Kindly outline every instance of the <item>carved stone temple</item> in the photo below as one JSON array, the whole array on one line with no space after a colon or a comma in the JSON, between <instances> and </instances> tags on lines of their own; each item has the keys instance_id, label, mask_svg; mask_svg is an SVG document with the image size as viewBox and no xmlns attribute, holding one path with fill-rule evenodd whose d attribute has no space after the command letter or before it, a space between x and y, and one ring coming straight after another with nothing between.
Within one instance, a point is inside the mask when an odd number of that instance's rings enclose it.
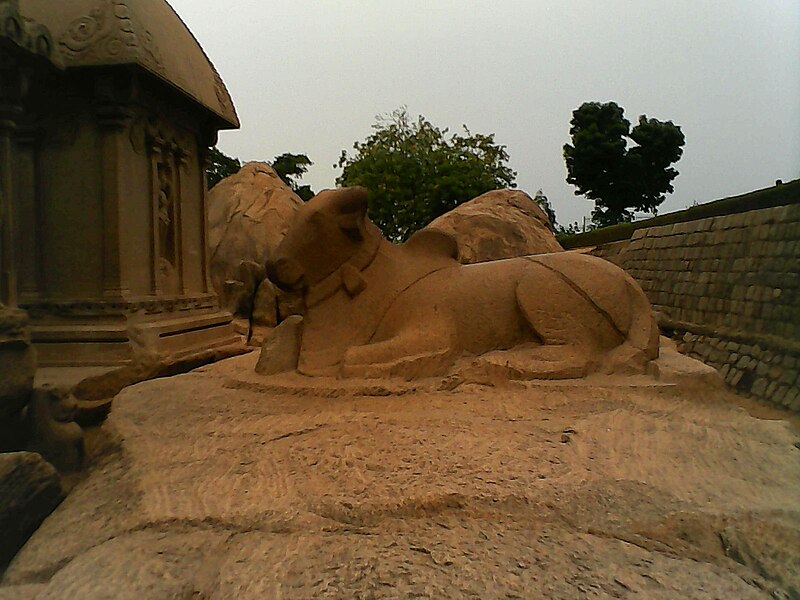
<instances>
[{"instance_id":1,"label":"carved stone temple","mask_svg":"<svg viewBox=\"0 0 800 600\"><path fill-rule=\"evenodd\" d=\"M0 303L28 312L31 336L41 365L123 365L141 350L179 355L235 342L230 315L220 309L208 275L205 163L209 146L216 144L218 130L238 128L239 122L227 89L197 41L165 0L0 0L0 196L2 239L0 250Z\"/></svg>"}]
</instances>

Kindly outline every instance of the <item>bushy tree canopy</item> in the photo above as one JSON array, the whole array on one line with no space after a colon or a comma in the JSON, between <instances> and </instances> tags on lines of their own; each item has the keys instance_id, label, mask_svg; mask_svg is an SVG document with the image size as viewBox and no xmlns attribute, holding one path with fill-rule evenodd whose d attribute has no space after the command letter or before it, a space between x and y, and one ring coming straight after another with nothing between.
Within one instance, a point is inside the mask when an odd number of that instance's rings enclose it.
<instances>
[{"instance_id":1,"label":"bushy tree canopy","mask_svg":"<svg viewBox=\"0 0 800 600\"><path fill-rule=\"evenodd\" d=\"M218 182L225 178L238 172L241 167L241 163L239 159L230 157L221 152L217 147L212 147L209 152L208 164L206 170L207 180L209 189L213 188Z\"/></svg>"},{"instance_id":2,"label":"bushy tree canopy","mask_svg":"<svg viewBox=\"0 0 800 600\"><path fill-rule=\"evenodd\" d=\"M272 167L283 181L303 200L307 201L315 195L310 186L306 185L300 186L299 181L313 164L306 154L297 154L285 153L274 158L272 162Z\"/></svg>"},{"instance_id":3,"label":"bushy tree canopy","mask_svg":"<svg viewBox=\"0 0 800 600\"><path fill-rule=\"evenodd\" d=\"M399 241L407 239L409 235L460 204L490 190L514 186L516 173L506 165L509 157L504 146L495 143L493 134L472 134L464 125L464 133L449 134L448 129L439 129L422 116L412 119L404 107L386 116L378 117L371 135L363 142L355 142L353 157L343 150L337 165L344 169L336 184L343 186L363 185L370 190L369 215L389 239Z\"/></svg>"},{"instance_id":4,"label":"bushy tree canopy","mask_svg":"<svg viewBox=\"0 0 800 600\"><path fill-rule=\"evenodd\" d=\"M576 195L583 195L595 201L595 208L592 214L593 221L602 226L633 220L633 211L656 212L657 208L673 190L672 182L679 173L671 166L680 159L685 139L681 129L670 121L663 122L640 115L638 125L630 129L630 123L624 116L622 108L613 102L604 103L590 102L582 105L574 111L570 129L571 143L564 146L564 155L568 173L567 182L576 186Z\"/></svg>"}]
</instances>

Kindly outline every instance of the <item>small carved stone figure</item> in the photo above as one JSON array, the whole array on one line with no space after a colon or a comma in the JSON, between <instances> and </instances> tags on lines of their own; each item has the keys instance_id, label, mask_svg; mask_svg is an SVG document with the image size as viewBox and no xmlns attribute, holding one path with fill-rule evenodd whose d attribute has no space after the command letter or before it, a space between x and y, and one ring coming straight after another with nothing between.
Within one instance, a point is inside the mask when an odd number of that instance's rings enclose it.
<instances>
[{"instance_id":1,"label":"small carved stone figure","mask_svg":"<svg viewBox=\"0 0 800 600\"><path fill-rule=\"evenodd\" d=\"M174 264L173 236L173 225L174 221L173 210L173 201L170 182L171 176L171 170L168 164L164 163L158 165L159 190L158 197L159 236L160 240L161 257L171 263L169 264Z\"/></svg>"},{"instance_id":2,"label":"small carved stone figure","mask_svg":"<svg viewBox=\"0 0 800 600\"><path fill-rule=\"evenodd\" d=\"M399 376L409 379L446 374L459 359L474 357L506 372L507 376L521 379L582 377L593 372L644 372L648 362L658 357L659 332L648 300L635 281L613 264L595 257L564 252L461 265L453 238L439 231L421 230L400 246L389 243L366 216L368 192L358 187L324 191L298 210L288 232L267 267L271 280L284 288L304 291L306 312L300 336L297 368L302 374L367 377ZM280 351L274 343L268 345L272 352Z\"/></svg>"},{"instance_id":3,"label":"small carved stone figure","mask_svg":"<svg viewBox=\"0 0 800 600\"><path fill-rule=\"evenodd\" d=\"M64 393L52 388L34 389L28 409L32 432L31 448L41 454L60 471L69 471L80 470L84 463L84 441L82 428L74 420L77 406L75 399Z\"/></svg>"},{"instance_id":4,"label":"small carved stone figure","mask_svg":"<svg viewBox=\"0 0 800 600\"><path fill-rule=\"evenodd\" d=\"M26 313L18 309L6 307L0 302L0 452L18 451L24 449L37 451L60 470L79 470L83 464L83 433L81 427L74 421L76 410L75 400L53 388L42 387L34 388L34 376L36 369L35 352L31 344Z\"/></svg>"}]
</instances>

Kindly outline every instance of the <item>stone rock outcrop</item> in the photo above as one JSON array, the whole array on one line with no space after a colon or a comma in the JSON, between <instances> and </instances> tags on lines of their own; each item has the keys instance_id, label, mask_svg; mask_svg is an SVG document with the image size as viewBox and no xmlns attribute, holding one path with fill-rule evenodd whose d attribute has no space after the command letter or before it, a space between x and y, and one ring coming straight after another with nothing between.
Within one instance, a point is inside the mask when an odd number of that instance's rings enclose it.
<instances>
[{"instance_id":1,"label":"stone rock outcrop","mask_svg":"<svg viewBox=\"0 0 800 600\"><path fill-rule=\"evenodd\" d=\"M434 220L424 229L441 231L453 235L456 239L459 252L459 261L464 264L509 258L526 255L559 252L563 250L552 231L550 222L545 212L523 190L505 189L489 192L465 203Z\"/></svg>"},{"instance_id":2,"label":"stone rock outcrop","mask_svg":"<svg viewBox=\"0 0 800 600\"><path fill-rule=\"evenodd\" d=\"M249 319L252 313L255 294L264 277L264 265L285 234L296 210L304 203L280 178L269 164L257 162L251 162L243 166L238 173L221 181L209 192L208 211L208 230L211 282L220 298L221 305L236 315Z\"/></svg>"},{"instance_id":3,"label":"stone rock outcrop","mask_svg":"<svg viewBox=\"0 0 800 600\"><path fill-rule=\"evenodd\" d=\"M0 453L0 570L6 565L46 517L56 508L63 498L63 493L59 476L56 470L38 454L30 452Z\"/></svg>"},{"instance_id":4,"label":"stone rock outcrop","mask_svg":"<svg viewBox=\"0 0 800 600\"><path fill-rule=\"evenodd\" d=\"M499 387L466 384L452 391L438 391L440 382L359 382L279 376L268 382L254 372L257 354L251 353L178 377L152 380L122 391L109 418L119 450L109 453L42 525L14 559L0 585L1 599L137 600L166 599L242 600L332 598L586 598L590 589L604 597L762 600L796 598L800 585L800 515L797 510L800 479L796 432L789 423L752 416L720 388L685 389L598 377L589 385L538 383Z\"/></svg>"}]
</instances>

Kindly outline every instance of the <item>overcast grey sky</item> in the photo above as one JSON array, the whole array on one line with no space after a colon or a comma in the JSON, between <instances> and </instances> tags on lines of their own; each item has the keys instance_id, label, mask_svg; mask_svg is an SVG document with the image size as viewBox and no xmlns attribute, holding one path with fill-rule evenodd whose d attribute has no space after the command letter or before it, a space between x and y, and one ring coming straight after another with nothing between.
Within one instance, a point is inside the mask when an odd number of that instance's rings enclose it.
<instances>
[{"instance_id":1,"label":"overcast grey sky","mask_svg":"<svg viewBox=\"0 0 800 600\"><path fill-rule=\"evenodd\" d=\"M376 117L405 104L412 114L422 114L438 126L455 129L466 123L473 132L496 133L496 141L507 146L520 188L533 195L540 187L552 201L560 223L568 224L590 214L592 203L574 195L566 180L561 146L567 142L571 112L584 101L616 101L632 123L642 114L680 124L687 140L673 195L661 206L661 213L771 185L779 178L786 181L800 177L800 0L351 0L169 0L206 50L227 84L241 117L242 130L221 134L219 146L226 153L247 160L268 160L284 152L305 153L316 163L304 180L316 190L332 186L339 169L332 168L340 153L368 135Z\"/></svg>"}]
</instances>

